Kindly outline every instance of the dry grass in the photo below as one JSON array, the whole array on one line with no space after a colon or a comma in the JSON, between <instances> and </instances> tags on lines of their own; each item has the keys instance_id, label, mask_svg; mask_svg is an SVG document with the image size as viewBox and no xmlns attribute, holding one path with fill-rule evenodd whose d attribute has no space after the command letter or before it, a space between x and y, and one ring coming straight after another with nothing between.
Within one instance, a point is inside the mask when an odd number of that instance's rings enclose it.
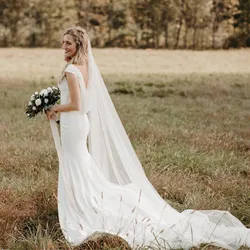
<instances>
[{"instance_id":1,"label":"dry grass","mask_svg":"<svg viewBox=\"0 0 250 250\"><path fill-rule=\"evenodd\" d=\"M222 51L188 51L150 50L142 50L118 49L94 49L94 54L103 75L125 75L130 74L136 75L140 74L144 75L157 74L179 74L202 73L249 73L250 57L250 49ZM57 78L64 64L63 59L63 51L59 49L25 49L11 48L9 49L0 49L0 57L2 61L1 73L1 77L5 79L16 79L18 84L20 79L29 80L47 79L51 77Z\"/></svg>"},{"instance_id":2,"label":"dry grass","mask_svg":"<svg viewBox=\"0 0 250 250\"><path fill-rule=\"evenodd\" d=\"M197 209L219 209L228 210L240 219L245 225L250 226L250 166L249 124L250 120L250 87L249 50L208 52L135 50L108 49L94 51L110 93L131 140L150 180L164 199L180 211L188 208ZM0 129L0 215L0 247L11 249L72 249L64 240L59 227L57 213L57 173L58 161L47 121L41 115L35 120L28 120L24 114L24 107L32 92L51 84L56 85L55 79L63 64L60 50L42 49L0 49L2 69L0 79L0 114L1 118ZM119 249L119 241L101 240L101 249ZM216 249L213 247L205 246L200 249ZM108 248L106 242L111 243ZM99 240L91 243L96 244Z\"/></svg>"}]
</instances>

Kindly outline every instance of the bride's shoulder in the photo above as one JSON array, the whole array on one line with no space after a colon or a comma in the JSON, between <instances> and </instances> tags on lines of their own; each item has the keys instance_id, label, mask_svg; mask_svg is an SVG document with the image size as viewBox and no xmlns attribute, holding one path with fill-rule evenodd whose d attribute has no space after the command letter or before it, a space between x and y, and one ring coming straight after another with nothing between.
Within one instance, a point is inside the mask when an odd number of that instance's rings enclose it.
<instances>
[{"instance_id":1,"label":"bride's shoulder","mask_svg":"<svg viewBox=\"0 0 250 250\"><path fill-rule=\"evenodd\" d=\"M74 67L74 65L70 63L70 64L67 65L64 71L67 72L72 73L76 75L77 75L77 70L75 65Z\"/></svg>"}]
</instances>

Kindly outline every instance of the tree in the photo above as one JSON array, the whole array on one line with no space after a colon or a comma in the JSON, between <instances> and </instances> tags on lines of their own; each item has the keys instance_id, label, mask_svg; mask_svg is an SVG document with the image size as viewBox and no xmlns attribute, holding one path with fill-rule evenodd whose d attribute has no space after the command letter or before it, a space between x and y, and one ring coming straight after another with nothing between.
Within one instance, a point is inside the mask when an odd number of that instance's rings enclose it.
<instances>
[{"instance_id":1,"label":"tree","mask_svg":"<svg viewBox=\"0 0 250 250\"><path fill-rule=\"evenodd\" d=\"M108 29L108 41L106 42L106 46L112 46L114 42L118 43L122 42L119 40L124 36L120 36L120 32L119 31L120 29L125 27L127 22L127 14L126 10L127 8L126 4L121 1L117 2L116 2L113 0L109 0L109 1L106 8ZM115 31L113 36L112 37L112 33L113 29Z\"/></svg>"},{"instance_id":2,"label":"tree","mask_svg":"<svg viewBox=\"0 0 250 250\"><path fill-rule=\"evenodd\" d=\"M135 37L136 47L143 47L141 48L149 47L158 48L161 46L160 42L160 38L163 34L165 40L163 47L168 47L169 24L173 19L173 15L171 7L171 0L130 0L130 4L129 7L131 20L130 18L129 26Z\"/></svg>"},{"instance_id":3,"label":"tree","mask_svg":"<svg viewBox=\"0 0 250 250\"><path fill-rule=\"evenodd\" d=\"M171 1L169 0L165 0L164 2L163 0L163 5L165 5L165 6L162 11L162 30L164 34L164 48L168 48L169 46L168 38L169 36L169 23L173 21L173 12L171 6Z\"/></svg>"},{"instance_id":4,"label":"tree","mask_svg":"<svg viewBox=\"0 0 250 250\"><path fill-rule=\"evenodd\" d=\"M233 13L233 6L230 0L213 0L212 5L211 11L212 15L212 47L213 49L216 48L216 34L222 22L227 21L232 17Z\"/></svg>"},{"instance_id":5,"label":"tree","mask_svg":"<svg viewBox=\"0 0 250 250\"><path fill-rule=\"evenodd\" d=\"M0 24L0 46L28 46L35 47L39 46L54 47L60 45L60 37L62 30L74 25L80 25L88 31L93 46L99 47L112 46L116 46L142 48L181 48L190 49L221 48L223 44L225 48L232 46L236 47L243 46L250 46L250 0L121 0L119 1L109 0L0 0L0 17L2 21Z\"/></svg>"},{"instance_id":6,"label":"tree","mask_svg":"<svg viewBox=\"0 0 250 250\"><path fill-rule=\"evenodd\" d=\"M28 46L33 47L58 47L60 44L60 36L64 29L72 25L72 23L75 23L75 13L72 13L73 7L73 1L69 0L55 0L51 2L50 0L29 0L29 7L26 11L25 14L27 22L26 23L27 30L29 31L26 38Z\"/></svg>"},{"instance_id":7,"label":"tree","mask_svg":"<svg viewBox=\"0 0 250 250\"><path fill-rule=\"evenodd\" d=\"M239 0L239 4L237 5L238 11L234 16L234 26L237 31L235 36L238 41L237 44L241 46L246 46L250 47L250 0Z\"/></svg>"},{"instance_id":8,"label":"tree","mask_svg":"<svg viewBox=\"0 0 250 250\"><path fill-rule=\"evenodd\" d=\"M21 28L23 19L24 19L25 15L25 11L27 10L28 6L28 0L2 0L1 7L1 18L3 27L8 31L5 34L5 44L8 46L18 46L18 40L19 42L18 35L19 29Z\"/></svg>"}]
</instances>

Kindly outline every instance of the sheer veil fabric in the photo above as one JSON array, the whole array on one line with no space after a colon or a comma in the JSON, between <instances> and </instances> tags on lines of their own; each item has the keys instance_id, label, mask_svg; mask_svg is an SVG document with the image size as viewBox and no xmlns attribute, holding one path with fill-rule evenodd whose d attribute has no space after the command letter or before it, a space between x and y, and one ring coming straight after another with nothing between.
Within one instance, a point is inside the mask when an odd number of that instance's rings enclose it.
<instances>
[{"instance_id":1,"label":"sheer veil fabric","mask_svg":"<svg viewBox=\"0 0 250 250\"><path fill-rule=\"evenodd\" d=\"M213 210L186 210L180 213L163 200L147 178L114 106L94 58L92 52L90 41L88 41L88 52L89 78L87 88L80 73L74 65L69 65L65 70L78 76L81 93L82 107L80 111L61 113L61 135L59 135L55 121L49 120L59 160L58 209L60 225L66 239L73 245L78 245L94 232L105 232L118 235L125 239L133 249L138 249L143 246L151 246L160 249L189 249L194 246L198 246L202 243L208 243L229 249L237 249L243 245L250 246L250 229L246 228L239 220L227 211ZM59 87L62 95L61 102L68 102L67 82L65 78Z\"/></svg>"}]
</instances>

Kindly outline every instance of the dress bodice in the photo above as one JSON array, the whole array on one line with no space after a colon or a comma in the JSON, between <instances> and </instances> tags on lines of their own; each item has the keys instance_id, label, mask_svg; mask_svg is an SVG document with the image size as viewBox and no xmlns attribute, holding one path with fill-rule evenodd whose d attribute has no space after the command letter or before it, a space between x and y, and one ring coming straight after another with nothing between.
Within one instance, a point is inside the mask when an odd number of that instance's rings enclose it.
<instances>
[{"instance_id":1,"label":"dress bodice","mask_svg":"<svg viewBox=\"0 0 250 250\"><path fill-rule=\"evenodd\" d=\"M73 74L76 75L80 89L81 93L80 98L81 96L81 108L80 112L85 113L87 113L90 109L90 102L88 101L89 97L88 95L89 89L87 88L81 72L75 65L71 64L70 64L66 67L65 71ZM70 95L68 83L68 82L65 76L63 78L59 84L58 85L59 88L61 93L61 101L60 99L61 104L66 104L70 102Z\"/></svg>"}]
</instances>

